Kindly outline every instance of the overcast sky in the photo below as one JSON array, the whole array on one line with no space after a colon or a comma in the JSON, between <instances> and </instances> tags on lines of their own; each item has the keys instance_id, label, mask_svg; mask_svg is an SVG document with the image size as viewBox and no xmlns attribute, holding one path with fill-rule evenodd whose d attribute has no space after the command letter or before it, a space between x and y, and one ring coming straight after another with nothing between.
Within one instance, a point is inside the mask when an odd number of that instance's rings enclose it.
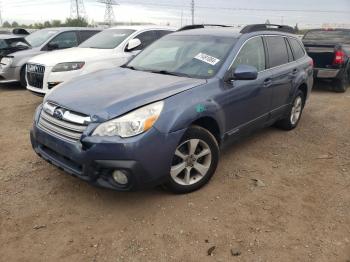
<instances>
[{"instance_id":1,"label":"overcast sky","mask_svg":"<svg viewBox=\"0 0 350 262\"><path fill-rule=\"evenodd\" d=\"M250 0L246 1L238 0L195 0L195 22L200 23L241 24L258 23L265 22L268 18L271 23L281 23L293 25L297 23L302 27L314 27L326 23L332 24L336 23L341 24L350 24L350 0L295 0L291 1L275 0ZM182 20L182 24L187 24L191 23L190 0L115 0L120 4L114 7L114 11L117 21L126 22L149 22L163 25L169 22L172 26L180 26ZM70 10L71 0L0 0L1 4L1 11L3 20L16 21L23 23L29 23L47 20L59 19L63 20L70 15ZM85 10L89 20L102 21L104 17L105 5L94 0L84 0Z\"/></svg>"}]
</instances>

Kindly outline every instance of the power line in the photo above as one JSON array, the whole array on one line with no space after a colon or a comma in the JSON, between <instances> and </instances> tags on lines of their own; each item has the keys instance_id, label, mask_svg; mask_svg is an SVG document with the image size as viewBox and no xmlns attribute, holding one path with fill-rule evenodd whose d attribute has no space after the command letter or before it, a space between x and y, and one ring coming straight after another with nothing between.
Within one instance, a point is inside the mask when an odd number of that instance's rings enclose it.
<instances>
[{"instance_id":1,"label":"power line","mask_svg":"<svg viewBox=\"0 0 350 262\"><path fill-rule=\"evenodd\" d=\"M70 17L73 18L79 19L81 18L85 18L86 16L86 14L83 0L71 0L71 4Z\"/></svg>"},{"instance_id":2,"label":"power line","mask_svg":"<svg viewBox=\"0 0 350 262\"><path fill-rule=\"evenodd\" d=\"M98 0L98 2L106 4L105 14L104 19L105 23L111 26L115 21L115 17L113 7L115 5L120 5L113 0Z\"/></svg>"}]
</instances>

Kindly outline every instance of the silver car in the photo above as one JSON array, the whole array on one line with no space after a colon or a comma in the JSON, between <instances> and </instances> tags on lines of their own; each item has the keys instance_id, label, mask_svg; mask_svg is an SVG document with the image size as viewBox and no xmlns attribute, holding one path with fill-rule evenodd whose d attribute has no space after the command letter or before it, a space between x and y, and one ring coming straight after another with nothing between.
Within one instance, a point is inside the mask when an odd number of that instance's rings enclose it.
<instances>
[{"instance_id":1,"label":"silver car","mask_svg":"<svg viewBox=\"0 0 350 262\"><path fill-rule=\"evenodd\" d=\"M51 28L39 30L29 35L25 38L30 45L27 49L15 52L16 53L9 54L1 59L0 64L0 83L20 82L23 87L26 87L25 72L25 67L28 60L33 57L49 51L75 47L95 34L101 31L101 30L94 28L63 27L65 28Z\"/></svg>"}]
</instances>

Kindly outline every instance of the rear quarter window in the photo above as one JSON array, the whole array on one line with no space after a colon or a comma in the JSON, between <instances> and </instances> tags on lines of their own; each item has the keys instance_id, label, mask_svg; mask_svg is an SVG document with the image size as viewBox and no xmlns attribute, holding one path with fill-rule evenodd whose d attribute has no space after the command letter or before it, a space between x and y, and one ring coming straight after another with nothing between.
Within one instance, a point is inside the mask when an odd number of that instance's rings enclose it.
<instances>
[{"instance_id":1,"label":"rear quarter window","mask_svg":"<svg viewBox=\"0 0 350 262\"><path fill-rule=\"evenodd\" d=\"M291 46L294 56L295 60L297 60L303 57L304 57L305 53L305 52L299 41L295 39L291 38L289 38L289 42Z\"/></svg>"},{"instance_id":2,"label":"rear quarter window","mask_svg":"<svg viewBox=\"0 0 350 262\"><path fill-rule=\"evenodd\" d=\"M270 68L279 66L284 64L288 64L289 60L287 48L286 41L285 43L284 37L280 36L267 36L266 39L268 50L269 66Z\"/></svg>"}]
</instances>

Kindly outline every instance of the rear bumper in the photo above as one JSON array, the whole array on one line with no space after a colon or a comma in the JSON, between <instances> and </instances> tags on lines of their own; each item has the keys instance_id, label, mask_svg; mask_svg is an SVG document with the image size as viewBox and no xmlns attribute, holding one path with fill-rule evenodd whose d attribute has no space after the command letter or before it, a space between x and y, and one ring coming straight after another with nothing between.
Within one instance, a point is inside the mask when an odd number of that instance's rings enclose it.
<instances>
[{"instance_id":1,"label":"rear bumper","mask_svg":"<svg viewBox=\"0 0 350 262\"><path fill-rule=\"evenodd\" d=\"M147 132L139 136L127 139L116 138L86 137L79 142L73 143L64 141L43 131L34 124L30 134L31 141L33 148L38 155L47 161L70 174L83 180L93 185L120 191L127 191L153 187L162 183L166 180L169 173L173 156L177 145L184 133L184 130L169 134L160 133L157 129L153 128ZM113 180L112 176L113 170L121 170L127 173L129 182L126 186L120 185Z\"/></svg>"},{"instance_id":2,"label":"rear bumper","mask_svg":"<svg viewBox=\"0 0 350 262\"><path fill-rule=\"evenodd\" d=\"M337 79L342 78L343 75L345 71L345 69L337 69L315 68L314 71L314 77L318 79Z\"/></svg>"}]
</instances>

